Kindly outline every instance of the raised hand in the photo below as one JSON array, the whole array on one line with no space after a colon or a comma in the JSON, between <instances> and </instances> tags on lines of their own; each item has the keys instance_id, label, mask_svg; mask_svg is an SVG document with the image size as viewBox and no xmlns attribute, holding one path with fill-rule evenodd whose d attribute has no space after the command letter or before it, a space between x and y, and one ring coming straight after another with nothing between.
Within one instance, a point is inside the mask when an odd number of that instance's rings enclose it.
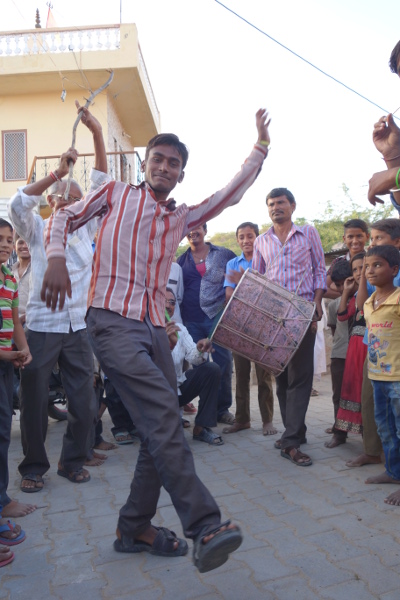
<instances>
[{"instance_id":1,"label":"raised hand","mask_svg":"<svg viewBox=\"0 0 400 600\"><path fill-rule=\"evenodd\" d=\"M268 117L268 113L266 109L261 108L257 111L256 116L256 125L258 133L258 142L263 141L270 143L270 138L268 128L271 121Z\"/></svg>"},{"instance_id":2,"label":"raised hand","mask_svg":"<svg viewBox=\"0 0 400 600\"><path fill-rule=\"evenodd\" d=\"M100 132L103 130L99 122L89 110L89 109L79 104L78 100L76 100L75 103L77 110L78 114L82 112L81 122L93 133Z\"/></svg>"},{"instance_id":3,"label":"raised hand","mask_svg":"<svg viewBox=\"0 0 400 600\"><path fill-rule=\"evenodd\" d=\"M392 113L386 116L381 117L377 123L375 123L373 131L373 141L377 150L381 152L386 162L396 158L400 159L400 128L395 124Z\"/></svg>"},{"instance_id":4,"label":"raised hand","mask_svg":"<svg viewBox=\"0 0 400 600\"><path fill-rule=\"evenodd\" d=\"M375 206L377 202L382 204L385 202L379 198L378 199L378 195L384 195L389 193L391 189L396 188L396 176L398 171L398 167L394 167L386 170L387 171L378 172L373 175L369 181L368 197L368 201Z\"/></svg>"}]
</instances>

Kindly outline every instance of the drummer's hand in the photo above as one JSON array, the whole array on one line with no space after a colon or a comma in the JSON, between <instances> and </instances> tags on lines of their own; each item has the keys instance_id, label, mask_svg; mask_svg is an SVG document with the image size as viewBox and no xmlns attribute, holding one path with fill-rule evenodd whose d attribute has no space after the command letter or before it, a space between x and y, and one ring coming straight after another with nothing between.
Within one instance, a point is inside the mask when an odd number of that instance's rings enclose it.
<instances>
[{"instance_id":1,"label":"drummer's hand","mask_svg":"<svg viewBox=\"0 0 400 600\"><path fill-rule=\"evenodd\" d=\"M228 282L238 285L245 271L242 267L240 267L240 271L233 270L229 270L226 274L226 278Z\"/></svg>"},{"instance_id":2,"label":"drummer's hand","mask_svg":"<svg viewBox=\"0 0 400 600\"><path fill-rule=\"evenodd\" d=\"M197 342L197 347L198 351L202 353L207 352L214 352L214 349L213 349L211 340L209 338L205 338L200 340Z\"/></svg>"},{"instance_id":3,"label":"drummer's hand","mask_svg":"<svg viewBox=\"0 0 400 600\"><path fill-rule=\"evenodd\" d=\"M256 116L256 125L258 133L258 142L262 141L270 143L270 138L268 128L270 123L270 119L268 119L268 112L262 108L257 111Z\"/></svg>"},{"instance_id":4,"label":"drummer's hand","mask_svg":"<svg viewBox=\"0 0 400 600\"><path fill-rule=\"evenodd\" d=\"M322 305L321 301L317 300L315 300L316 306L314 315L314 319L315 321L319 321L322 319L323 313Z\"/></svg>"},{"instance_id":5,"label":"drummer's hand","mask_svg":"<svg viewBox=\"0 0 400 600\"><path fill-rule=\"evenodd\" d=\"M315 336L316 335L318 327L318 325L317 321L312 321L311 325L310 326L311 334L312 332Z\"/></svg>"}]
</instances>

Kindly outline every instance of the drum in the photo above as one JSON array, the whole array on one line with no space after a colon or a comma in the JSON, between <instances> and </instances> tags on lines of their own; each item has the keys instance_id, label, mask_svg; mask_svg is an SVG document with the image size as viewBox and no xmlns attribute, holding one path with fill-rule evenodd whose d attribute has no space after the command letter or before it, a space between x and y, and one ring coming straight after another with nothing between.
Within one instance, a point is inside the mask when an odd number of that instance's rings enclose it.
<instances>
[{"instance_id":1,"label":"drum","mask_svg":"<svg viewBox=\"0 0 400 600\"><path fill-rule=\"evenodd\" d=\"M252 269L248 269L244 274L228 303L211 337L212 341L257 363L276 376L283 371L298 348L312 320L315 309L315 304L300 297L268 279Z\"/></svg>"}]
</instances>

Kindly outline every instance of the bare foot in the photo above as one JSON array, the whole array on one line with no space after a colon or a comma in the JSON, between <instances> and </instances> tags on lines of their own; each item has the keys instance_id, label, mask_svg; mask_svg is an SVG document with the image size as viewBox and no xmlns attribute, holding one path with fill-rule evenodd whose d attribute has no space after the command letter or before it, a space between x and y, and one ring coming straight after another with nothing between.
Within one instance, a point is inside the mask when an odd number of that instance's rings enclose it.
<instances>
[{"instance_id":1,"label":"bare foot","mask_svg":"<svg viewBox=\"0 0 400 600\"><path fill-rule=\"evenodd\" d=\"M346 466L351 467L360 467L369 464L378 464L382 462L380 456L374 456L363 453L362 454L353 459L346 461Z\"/></svg>"},{"instance_id":2,"label":"bare foot","mask_svg":"<svg viewBox=\"0 0 400 600\"><path fill-rule=\"evenodd\" d=\"M379 475L370 477L364 481L367 484L375 484L400 483L400 481L393 478L386 472L384 472Z\"/></svg>"},{"instance_id":3,"label":"bare foot","mask_svg":"<svg viewBox=\"0 0 400 600\"><path fill-rule=\"evenodd\" d=\"M384 502L390 505L396 506L400 506L400 490L396 491L398 492L394 492L391 494L386 498L385 498Z\"/></svg>"},{"instance_id":4,"label":"bare foot","mask_svg":"<svg viewBox=\"0 0 400 600\"><path fill-rule=\"evenodd\" d=\"M16 538L20 535L21 531L21 526L17 524L16 523L13 527L11 523L10 527L7 531L3 531L0 535L0 539L4 538L6 540L12 540ZM5 525L9 526L9 520L5 518L0 518L0 526L4 526Z\"/></svg>"},{"instance_id":5,"label":"bare foot","mask_svg":"<svg viewBox=\"0 0 400 600\"><path fill-rule=\"evenodd\" d=\"M233 424L228 427L224 427L223 432L224 434L235 433L242 430L248 429L251 427L250 422L248 422L243 424L236 422L233 423Z\"/></svg>"},{"instance_id":6,"label":"bare foot","mask_svg":"<svg viewBox=\"0 0 400 600\"><path fill-rule=\"evenodd\" d=\"M104 454L96 453L93 449L93 458L95 458L99 459L103 461L107 460L108 456Z\"/></svg>"},{"instance_id":7,"label":"bare foot","mask_svg":"<svg viewBox=\"0 0 400 600\"><path fill-rule=\"evenodd\" d=\"M330 441L324 443L325 448L333 448L345 443L346 443L346 437L336 434L334 434L331 439Z\"/></svg>"},{"instance_id":8,"label":"bare foot","mask_svg":"<svg viewBox=\"0 0 400 600\"><path fill-rule=\"evenodd\" d=\"M267 422L269 423L263 423L262 431L264 436L273 435L277 434L279 432L278 431L275 427L272 422Z\"/></svg>"},{"instance_id":9,"label":"bare foot","mask_svg":"<svg viewBox=\"0 0 400 600\"><path fill-rule=\"evenodd\" d=\"M325 433L329 434L333 434L334 432L334 427L329 427L323 431L325 431Z\"/></svg>"},{"instance_id":10,"label":"bare foot","mask_svg":"<svg viewBox=\"0 0 400 600\"><path fill-rule=\"evenodd\" d=\"M109 451L117 448L117 445L109 442L107 442L104 440L102 440L99 444L94 447L94 449L105 451Z\"/></svg>"},{"instance_id":11,"label":"bare foot","mask_svg":"<svg viewBox=\"0 0 400 600\"><path fill-rule=\"evenodd\" d=\"M4 506L1 512L2 517L9 518L18 518L23 517L35 511L37 507L36 505L27 504L21 503L16 500L11 500L11 502Z\"/></svg>"},{"instance_id":12,"label":"bare foot","mask_svg":"<svg viewBox=\"0 0 400 600\"><path fill-rule=\"evenodd\" d=\"M104 460L95 457L95 453L93 453L93 457L91 459L87 458L84 464L85 464L85 466L93 467L100 466L104 464Z\"/></svg>"}]
</instances>

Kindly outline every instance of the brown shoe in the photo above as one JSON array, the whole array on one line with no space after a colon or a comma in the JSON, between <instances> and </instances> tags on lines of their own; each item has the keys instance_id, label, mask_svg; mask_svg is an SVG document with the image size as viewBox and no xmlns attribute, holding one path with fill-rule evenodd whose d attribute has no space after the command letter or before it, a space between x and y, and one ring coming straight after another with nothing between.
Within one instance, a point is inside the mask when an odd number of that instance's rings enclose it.
<instances>
[{"instance_id":1,"label":"brown shoe","mask_svg":"<svg viewBox=\"0 0 400 600\"><path fill-rule=\"evenodd\" d=\"M235 422L230 426L223 429L223 434L235 433L242 430L248 429L251 427L250 422L243 424Z\"/></svg>"}]
</instances>

